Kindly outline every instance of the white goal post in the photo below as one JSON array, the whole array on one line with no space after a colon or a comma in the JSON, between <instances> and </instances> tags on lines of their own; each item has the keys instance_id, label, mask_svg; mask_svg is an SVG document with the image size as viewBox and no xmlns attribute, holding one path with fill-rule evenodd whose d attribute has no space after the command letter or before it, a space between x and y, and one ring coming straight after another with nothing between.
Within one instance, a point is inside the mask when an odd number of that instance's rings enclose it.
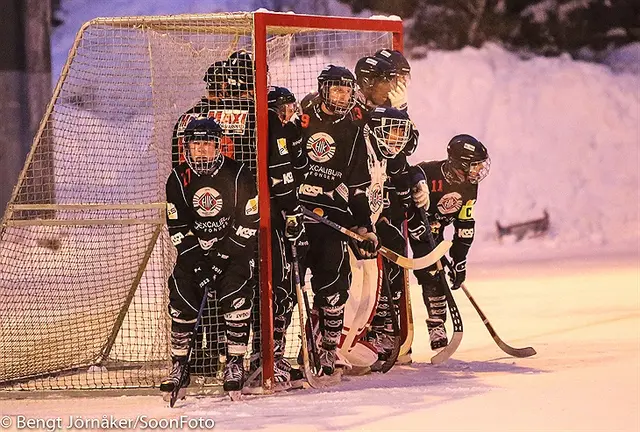
<instances>
[{"instance_id":1,"label":"white goal post","mask_svg":"<svg viewBox=\"0 0 640 432\"><path fill-rule=\"evenodd\" d=\"M164 218L166 181L172 166L172 131L179 116L198 102L205 92L203 77L209 66L241 48L253 52L255 67L255 139L234 155L250 165L257 179L261 220L259 233L260 327L253 333L262 340L263 387L268 393L273 385L273 341L269 197L267 169L267 83L290 88L299 100L317 88L316 75L329 63L353 68L357 60L382 48L402 49L402 21L390 19L367 19L256 12L93 19L80 28L0 225L0 391L135 388L156 387L170 366L167 280L176 256L168 237ZM197 365L207 364L220 342L215 301L199 340ZM289 356L297 355L296 327L292 325ZM212 383L218 378L217 370L201 372Z\"/></svg>"}]
</instances>

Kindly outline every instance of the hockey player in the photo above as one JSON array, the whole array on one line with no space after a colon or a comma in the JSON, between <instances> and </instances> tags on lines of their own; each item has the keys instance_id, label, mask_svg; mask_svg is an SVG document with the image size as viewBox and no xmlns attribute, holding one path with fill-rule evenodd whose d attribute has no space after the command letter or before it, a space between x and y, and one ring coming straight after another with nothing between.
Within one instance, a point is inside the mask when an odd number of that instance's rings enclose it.
<instances>
[{"instance_id":1,"label":"hockey player","mask_svg":"<svg viewBox=\"0 0 640 432\"><path fill-rule=\"evenodd\" d=\"M475 235L475 222L473 212L477 197L478 185L489 173L491 161L486 147L475 138L469 135L457 135L451 139L447 147L447 160L423 162L412 168L414 176L427 181L430 191L430 204L426 210L430 226L426 227L419 212L414 212L408 219L410 239L414 255L419 258L432 250L425 236L427 228L432 231L436 243L443 240L445 227L453 223L453 244L449 252L453 270L449 275L454 290L459 288L466 278L466 258ZM431 347L434 351L447 345L447 337L444 324L446 317L446 303L444 289L436 272L436 268L433 266L426 269L415 270L414 273L423 290L423 299L428 311L427 323L430 339Z\"/></svg>"},{"instance_id":2,"label":"hockey player","mask_svg":"<svg viewBox=\"0 0 640 432\"><path fill-rule=\"evenodd\" d=\"M411 77L411 68L409 63L402 53L397 50L387 49L383 49L378 51L374 54L374 58L383 59L393 65L396 73L396 78L395 85L389 92L388 97L390 105L401 110L407 110L407 93L408 87Z\"/></svg>"},{"instance_id":3,"label":"hockey player","mask_svg":"<svg viewBox=\"0 0 640 432\"><path fill-rule=\"evenodd\" d=\"M302 205L342 226L351 227L367 239L355 245L362 257L370 257L375 254L378 244L377 237L373 231L366 190L370 183L370 176L366 167L367 160L360 119L363 113L351 111L355 104L355 78L349 70L341 66L328 65L318 75L318 94L303 111L302 121L303 131L303 141L309 160L307 173L299 189L299 197ZM335 372L336 351L343 325L345 303L348 297L350 268L345 236L322 224L306 222L306 230L309 241L309 248L305 258L300 261L302 279L307 269L312 271L312 288L315 294L314 309L318 312L321 337L319 355L323 373L329 376Z\"/></svg>"},{"instance_id":4,"label":"hockey player","mask_svg":"<svg viewBox=\"0 0 640 432\"><path fill-rule=\"evenodd\" d=\"M233 53L225 60L213 63L204 76L204 80L207 84L207 93L198 103L179 118L174 128L172 152L173 167L185 160L181 152L183 131L192 119L206 116L215 119L223 129L224 135L221 142L221 150L224 155L245 163L254 175L256 168L255 120L254 87L254 68L251 53L244 50L240 50Z\"/></svg>"},{"instance_id":5,"label":"hockey player","mask_svg":"<svg viewBox=\"0 0 640 432\"><path fill-rule=\"evenodd\" d=\"M363 104L366 110L371 110L380 106L392 106L389 102L389 92L396 88L397 84L397 74L394 66L387 60L370 56L366 56L359 59L355 66L355 73L358 85L360 89L362 97L360 102Z\"/></svg>"},{"instance_id":6,"label":"hockey player","mask_svg":"<svg viewBox=\"0 0 640 432\"><path fill-rule=\"evenodd\" d=\"M274 337L274 379L276 389L297 388L302 387L303 377L300 370L293 368L284 357L286 340L285 336L292 317L293 308L296 303L296 294L294 290L291 265L291 256L288 244L295 242L300 254L308 243L302 220L303 218L297 191L301 174L307 165L306 153L301 145L302 139L302 130L299 115L299 109L294 95L285 87L271 87L268 96L269 152L269 168L271 204L273 296Z\"/></svg>"},{"instance_id":7,"label":"hockey player","mask_svg":"<svg viewBox=\"0 0 640 432\"><path fill-rule=\"evenodd\" d=\"M395 66L384 59L366 55L358 61L355 68L357 82L361 90L359 106L368 120L365 129L368 154L368 166L372 181L368 193L374 223L382 244L401 254L406 254L406 241L402 234L401 227L405 219L404 208L411 202L410 191L411 186L405 152L406 146L417 139L417 132L405 112L391 107L388 96L390 91L396 87L397 72ZM352 290L354 294L347 305L347 312L341 354L355 366L369 366L376 371L388 357L394 344L391 316L386 291L382 290L378 300L376 289L382 281L378 278L378 263L374 260L355 261L353 255L351 260L353 273ZM393 293L394 309L398 309L401 296L404 290L404 270L392 263L385 263L387 276ZM391 125L401 125L403 132L410 134L394 141L392 152L386 141L381 141L381 136L375 137L374 131L388 130ZM372 329L366 340L374 347L361 339L364 328L370 324ZM374 309L376 314L371 321Z\"/></svg>"},{"instance_id":8,"label":"hockey player","mask_svg":"<svg viewBox=\"0 0 640 432\"><path fill-rule=\"evenodd\" d=\"M226 325L227 361L224 371L224 391L237 391L242 388L244 377L243 358L247 350L251 309L254 287L256 236L259 218L255 183L246 166L221 154L220 143L223 130L214 119L193 119L184 131L186 161L173 169L166 184L167 204L167 223L172 242L178 251L176 264L169 280L169 313L171 317L171 347L173 366L170 375L159 385L162 392L172 392L176 386L186 387L190 381L179 382L183 368L189 368L187 353L205 287L216 292L220 309Z\"/></svg>"}]
</instances>

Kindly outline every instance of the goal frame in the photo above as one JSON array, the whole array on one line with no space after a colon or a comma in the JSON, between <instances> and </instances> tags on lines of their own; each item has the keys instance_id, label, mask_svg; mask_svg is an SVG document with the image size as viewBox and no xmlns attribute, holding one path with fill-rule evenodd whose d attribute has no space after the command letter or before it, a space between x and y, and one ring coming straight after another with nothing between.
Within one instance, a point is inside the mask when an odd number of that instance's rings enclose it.
<instances>
[{"instance_id":1,"label":"goal frame","mask_svg":"<svg viewBox=\"0 0 640 432\"><path fill-rule=\"evenodd\" d=\"M262 384L265 393L273 392L274 382L273 300L271 240L270 201L268 167L269 144L268 140L267 67L267 43L269 34L290 31L295 29L373 32L386 32L392 34L392 48L403 51L403 24L400 19L384 18L363 18L292 14L276 12L257 11L249 13L253 19L252 35L255 70L255 95L258 199L261 216L259 226L259 279L260 301L261 353L263 369ZM209 31L204 21L210 18L219 18L221 14L192 14L188 15L141 17L97 18L87 22L79 30L33 141L31 148L0 224L0 237L8 225L20 225L21 221L10 220L15 211L54 211L68 209L75 210L76 205L52 204L14 204L32 163L38 145L42 145L43 135L53 113L64 83L70 71L70 62L76 53L86 29L93 25L120 25L143 19L145 25L161 28L164 22L172 26L193 25L193 20L200 20L203 32ZM157 211L157 217L151 220L139 221L134 218L130 219L103 220L99 222L129 224L145 223L154 225L156 229L153 239L147 247L146 260L153 249L164 222L163 213L164 202L128 206L152 210ZM407 313L401 313L401 324L404 342L407 338ZM131 288L130 296L132 296L144 270L142 266ZM61 221L41 219L38 223L48 225L61 225ZM107 354L118 329L114 328L114 333L105 347ZM110 206L96 204L86 204L99 210ZM91 225L96 221L86 220L75 224ZM113 206L120 210L128 207L124 204ZM30 221L25 221L24 225L31 225ZM121 311L121 316L126 312L126 308Z\"/></svg>"}]
</instances>

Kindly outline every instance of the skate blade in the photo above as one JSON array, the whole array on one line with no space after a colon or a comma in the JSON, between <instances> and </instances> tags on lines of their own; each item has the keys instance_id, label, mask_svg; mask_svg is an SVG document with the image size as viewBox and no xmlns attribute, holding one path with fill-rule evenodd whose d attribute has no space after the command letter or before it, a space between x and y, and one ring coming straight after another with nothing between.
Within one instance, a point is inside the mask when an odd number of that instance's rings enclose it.
<instances>
[{"instance_id":1,"label":"skate blade","mask_svg":"<svg viewBox=\"0 0 640 432\"><path fill-rule=\"evenodd\" d=\"M186 397L186 388L181 388L178 392L178 394L176 398L176 401L185 399ZM164 401L168 403L170 403L171 402L172 392L163 392L162 395Z\"/></svg>"},{"instance_id":2,"label":"skate blade","mask_svg":"<svg viewBox=\"0 0 640 432\"><path fill-rule=\"evenodd\" d=\"M278 383L275 383L273 388L274 392L281 392L285 391L301 389L304 388L305 379L301 379L301 380L290 381Z\"/></svg>"},{"instance_id":3,"label":"skate blade","mask_svg":"<svg viewBox=\"0 0 640 432\"><path fill-rule=\"evenodd\" d=\"M241 390L237 390L235 391L229 391L228 394L231 400L234 401L241 401L242 399L242 392Z\"/></svg>"},{"instance_id":4,"label":"skate blade","mask_svg":"<svg viewBox=\"0 0 640 432\"><path fill-rule=\"evenodd\" d=\"M318 376L307 370L305 371L307 381L309 385L313 388L319 389L334 386L338 384L342 381L342 372L340 369L336 369L332 375L324 375Z\"/></svg>"}]
</instances>

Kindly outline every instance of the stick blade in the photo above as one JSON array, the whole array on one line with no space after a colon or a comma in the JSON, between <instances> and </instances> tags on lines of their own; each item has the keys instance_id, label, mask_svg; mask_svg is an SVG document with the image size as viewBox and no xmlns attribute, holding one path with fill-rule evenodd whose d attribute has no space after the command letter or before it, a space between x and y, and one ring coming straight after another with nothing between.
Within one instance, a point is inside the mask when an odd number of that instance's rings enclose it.
<instances>
[{"instance_id":1,"label":"stick blade","mask_svg":"<svg viewBox=\"0 0 640 432\"><path fill-rule=\"evenodd\" d=\"M449 240L443 240L428 254L422 257L416 258L413 259L413 269L422 269L433 265L448 252L452 245L452 242Z\"/></svg>"},{"instance_id":2,"label":"stick blade","mask_svg":"<svg viewBox=\"0 0 640 432\"><path fill-rule=\"evenodd\" d=\"M505 343L499 338L493 338L497 344L503 351L511 356L519 358L523 358L530 357L537 354L536 350L533 347L517 348L512 347Z\"/></svg>"},{"instance_id":3,"label":"stick blade","mask_svg":"<svg viewBox=\"0 0 640 432\"><path fill-rule=\"evenodd\" d=\"M463 332L454 332L450 343L435 355L431 359L431 364L437 365L446 362L455 352L461 343L463 336Z\"/></svg>"}]
</instances>

